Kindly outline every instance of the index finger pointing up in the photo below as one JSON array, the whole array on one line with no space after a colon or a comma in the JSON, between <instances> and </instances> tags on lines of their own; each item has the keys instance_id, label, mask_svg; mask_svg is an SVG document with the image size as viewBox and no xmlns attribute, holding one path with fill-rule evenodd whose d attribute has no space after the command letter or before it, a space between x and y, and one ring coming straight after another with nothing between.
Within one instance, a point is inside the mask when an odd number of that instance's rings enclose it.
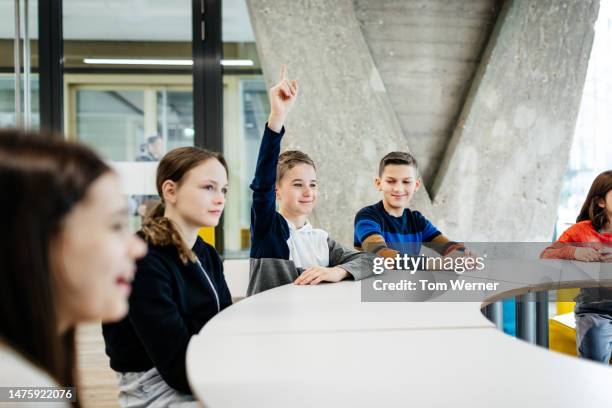
<instances>
[{"instance_id":1,"label":"index finger pointing up","mask_svg":"<svg viewBox=\"0 0 612 408\"><path fill-rule=\"evenodd\" d=\"M281 82L285 81L286 77L286 65L284 64L281 65L280 76L280 82Z\"/></svg>"}]
</instances>

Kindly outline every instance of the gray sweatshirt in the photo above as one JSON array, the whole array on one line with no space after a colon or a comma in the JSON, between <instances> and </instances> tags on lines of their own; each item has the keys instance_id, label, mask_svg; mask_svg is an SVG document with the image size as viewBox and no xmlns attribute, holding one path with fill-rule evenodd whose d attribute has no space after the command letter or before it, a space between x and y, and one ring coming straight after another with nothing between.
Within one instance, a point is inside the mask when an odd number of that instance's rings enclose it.
<instances>
[{"instance_id":1,"label":"gray sweatshirt","mask_svg":"<svg viewBox=\"0 0 612 408\"><path fill-rule=\"evenodd\" d=\"M292 260L273 258L250 258L250 278L247 296L255 294L285 284L292 283L303 272L304 268L297 268ZM327 241L329 249L329 267L333 267L337 266L346 270L354 280L360 280L373 275L373 264L374 254L361 252L347 248L330 238Z\"/></svg>"}]
</instances>

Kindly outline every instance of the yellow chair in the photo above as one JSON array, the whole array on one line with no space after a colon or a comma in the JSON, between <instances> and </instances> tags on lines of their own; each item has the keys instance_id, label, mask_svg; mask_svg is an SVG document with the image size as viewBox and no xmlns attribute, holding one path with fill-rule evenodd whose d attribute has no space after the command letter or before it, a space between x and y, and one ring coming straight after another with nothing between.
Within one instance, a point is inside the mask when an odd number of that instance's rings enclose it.
<instances>
[{"instance_id":1,"label":"yellow chair","mask_svg":"<svg viewBox=\"0 0 612 408\"><path fill-rule=\"evenodd\" d=\"M213 246L215 246L215 232L214 227L202 227L199 231L199 236L207 243Z\"/></svg>"},{"instance_id":2,"label":"yellow chair","mask_svg":"<svg viewBox=\"0 0 612 408\"><path fill-rule=\"evenodd\" d=\"M549 319L549 349L566 354L576 356L575 322L573 313L575 302L567 301L557 301L557 315ZM564 300L569 299L573 299L578 293L579 289L560 289L557 294L557 297Z\"/></svg>"},{"instance_id":3,"label":"yellow chair","mask_svg":"<svg viewBox=\"0 0 612 408\"><path fill-rule=\"evenodd\" d=\"M574 316L574 312L562 314L549 319L549 348L555 351L573 356L577 356L576 347L576 340L575 338L576 334Z\"/></svg>"}]
</instances>

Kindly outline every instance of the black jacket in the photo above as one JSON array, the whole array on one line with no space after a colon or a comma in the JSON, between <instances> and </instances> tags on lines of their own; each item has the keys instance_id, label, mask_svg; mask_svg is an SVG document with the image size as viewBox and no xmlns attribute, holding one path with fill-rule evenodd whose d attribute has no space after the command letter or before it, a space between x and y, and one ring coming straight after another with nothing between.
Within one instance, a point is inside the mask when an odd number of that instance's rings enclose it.
<instances>
[{"instance_id":1,"label":"black jacket","mask_svg":"<svg viewBox=\"0 0 612 408\"><path fill-rule=\"evenodd\" d=\"M216 314L231 304L231 296L224 277L222 263L216 250L198 237L193 249L206 272L207 277L197 263L182 264L175 246L158 246L150 245L147 255L137 263L137 269L129 302L130 309L127 317L119 323L103 325L103 331L106 347L112 369L119 372L134 372L145 371L155 367L168 385L182 393L192 393L187 380L185 362L187 346L192 335L197 334L204 325ZM214 292L211 287L207 275L214 286Z\"/></svg>"},{"instance_id":2,"label":"black jacket","mask_svg":"<svg viewBox=\"0 0 612 408\"><path fill-rule=\"evenodd\" d=\"M275 190L277 167L281 146L281 140L285 132L284 126L279 133L272 131L266 124L257 160L254 178L250 186L253 193L251 211L251 241L250 258L256 259L269 258L289 260L290 252L287 241L290 236L290 230L286 220L276 209L276 199Z\"/></svg>"}]
</instances>

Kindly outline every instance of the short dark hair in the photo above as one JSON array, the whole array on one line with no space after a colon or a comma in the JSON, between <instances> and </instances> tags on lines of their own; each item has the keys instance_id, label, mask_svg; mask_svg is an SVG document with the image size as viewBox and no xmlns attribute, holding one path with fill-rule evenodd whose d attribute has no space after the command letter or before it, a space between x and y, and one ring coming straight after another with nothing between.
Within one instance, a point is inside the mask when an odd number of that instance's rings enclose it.
<instances>
[{"instance_id":1,"label":"short dark hair","mask_svg":"<svg viewBox=\"0 0 612 408\"><path fill-rule=\"evenodd\" d=\"M146 143L150 145L154 144L158 139L161 139L161 136L159 135L152 135L148 137L147 136Z\"/></svg>"},{"instance_id":2,"label":"short dark hair","mask_svg":"<svg viewBox=\"0 0 612 408\"><path fill-rule=\"evenodd\" d=\"M279 182L287 171L299 164L306 164L312 166L316 172L316 167L313 160L305 153L300 151L294 150L290 150L282 153L279 157L277 168L277 174L276 181Z\"/></svg>"},{"instance_id":3,"label":"short dark hair","mask_svg":"<svg viewBox=\"0 0 612 408\"><path fill-rule=\"evenodd\" d=\"M389 153L382 158L379 165L379 177L382 176L384 170L386 166L391 165L406 165L414 167L418 172L418 166L417 161L414 156L407 152L394 151Z\"/></svg>"}]
</instances>

